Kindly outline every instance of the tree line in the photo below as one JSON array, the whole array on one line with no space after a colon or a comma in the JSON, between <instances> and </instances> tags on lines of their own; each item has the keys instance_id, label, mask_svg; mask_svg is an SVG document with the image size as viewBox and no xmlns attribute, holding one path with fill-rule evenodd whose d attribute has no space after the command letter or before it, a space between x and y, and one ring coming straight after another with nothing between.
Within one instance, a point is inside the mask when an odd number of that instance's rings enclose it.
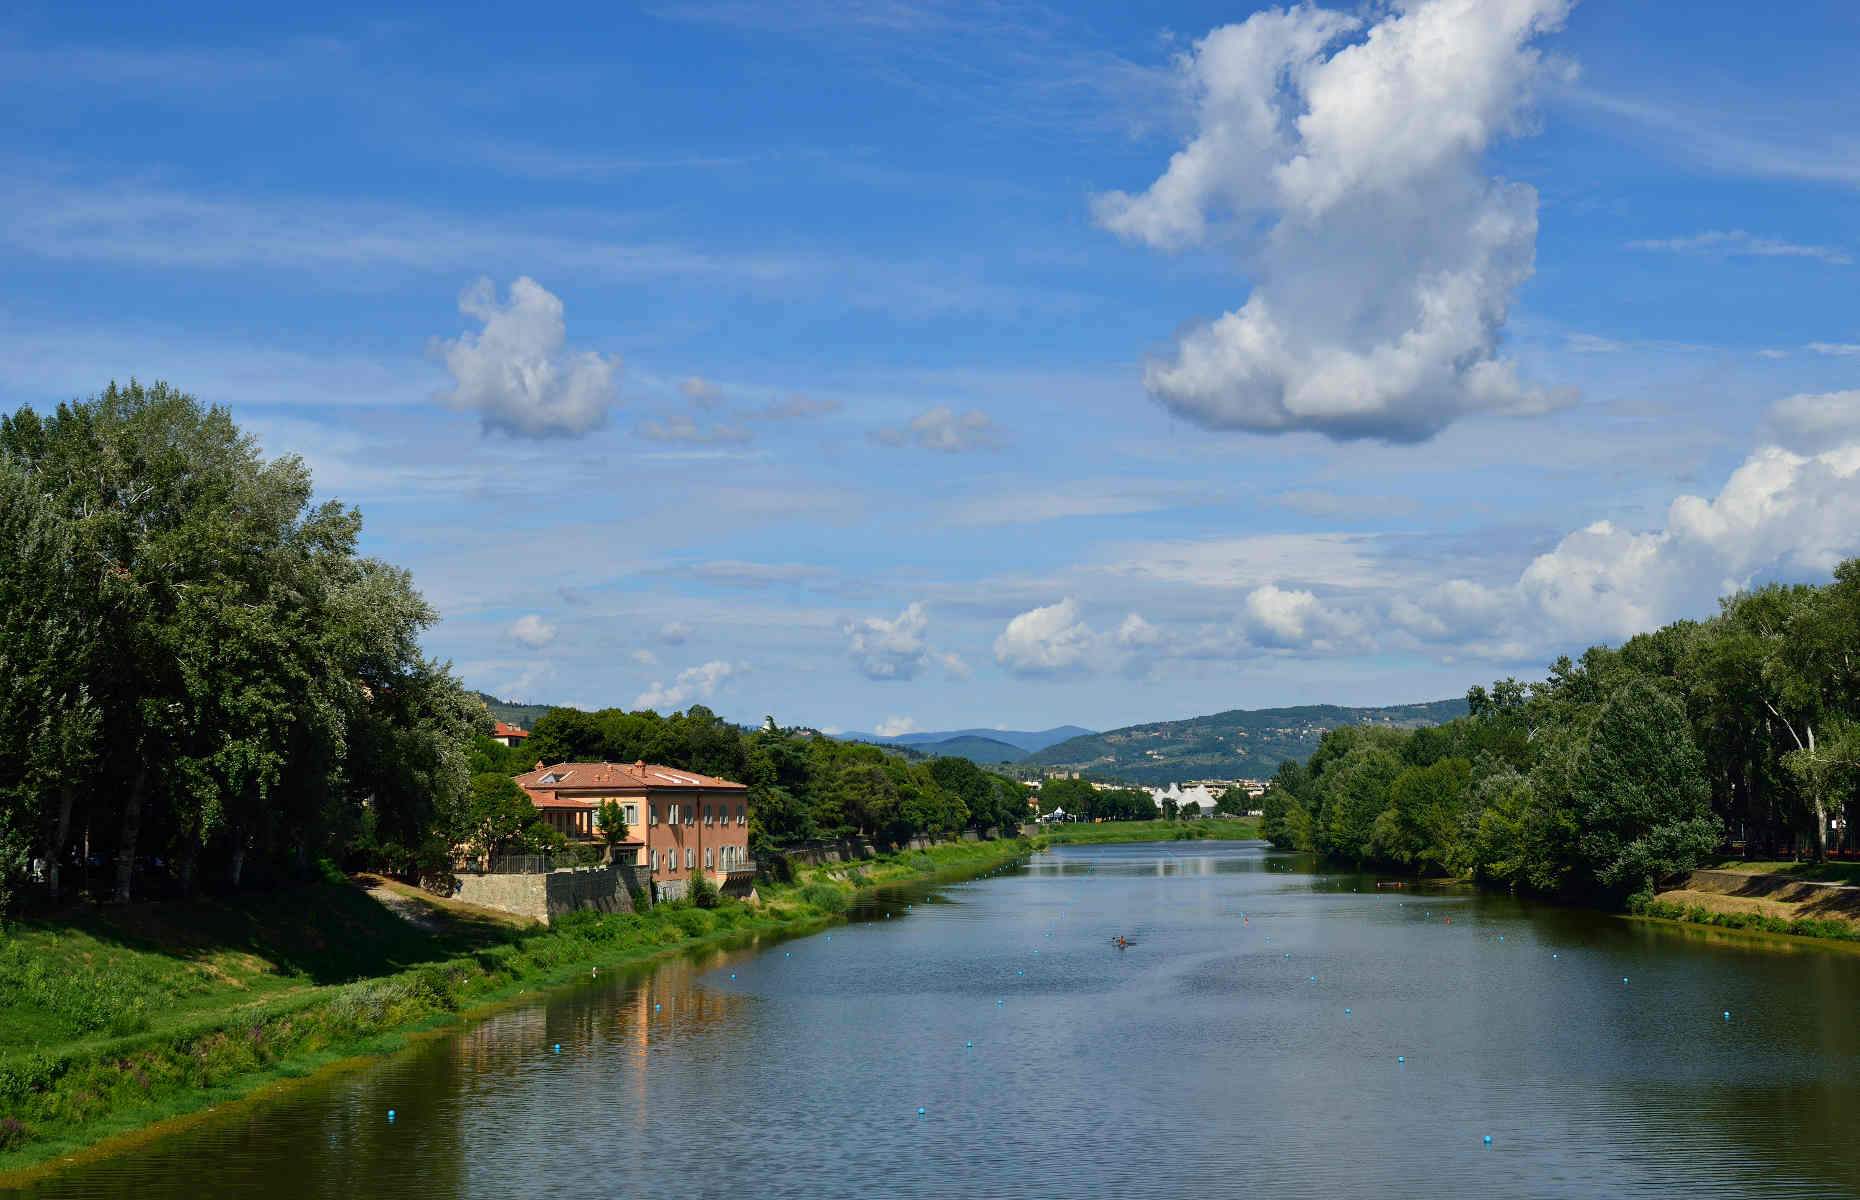
<instances>
[{"instance_id":1,"label":"tree line","mask_svg":"<svg viewBox=\"0 0 1860 1200\"><path fill-rule=\"evenodd\" d=\"M1848 560L1826 585L1772 585L1726 597L1711 620L1676 622L1615 647L1593 647L1576 660L1560 657L1542 682L1503 681L1468 691L1469 716L1442 726L1403 731L1363 725L1328 731L1308 763L1283 763L1263 799L1262 834L1281 847L1312 851L1343 862L1461 875L1539 893L1624 899L1737 843L1751 856L1801 852L1820 859L1834 846L1854 847L1853 821L1860 811L1860 560Z\"/></svg>"},{"instance_id":2,"label":"tree line","mask_svg":"<svg viewBox=\"0 0 1860 1200\"><path fill-rule=\"evenodd\" d=\"M267 459L227 413L166 385L130 383L42 415L27 407L0 417L0 702L13 730L0 745L0 911L28 881L54 902L78 889L124 902L142 894L256 886L313 875L320 860L414 875L448 868L459 849L486 855L561 847L511 778L541 758L657 762L747 783L756 841L764 847L855 833L890 839L1020 824L1027 790L961 759L907 763L874 747L838 742L807 730L733 727L699 705L677 714L551 709L519 751L493 742L486 708L444 665L421 654L418 637L437 619L404 570L358 553L361 513L337 502L316 503L309 469L294 455ZM609 840L624 834L612 812L601 830Z\"/></svg>"}]
</instances>

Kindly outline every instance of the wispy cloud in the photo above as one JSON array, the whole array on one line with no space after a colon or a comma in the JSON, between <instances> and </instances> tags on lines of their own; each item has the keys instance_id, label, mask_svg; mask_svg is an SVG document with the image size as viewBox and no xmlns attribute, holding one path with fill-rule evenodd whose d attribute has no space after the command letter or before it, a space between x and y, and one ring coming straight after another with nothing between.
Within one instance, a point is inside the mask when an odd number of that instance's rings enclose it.
<instances>
[{"instance_id":1,"label":"wispy cloud","mask_svg":"<svg viewBox=\"0 0 1860 1200\"><path fill-rule=\"evenodd\" d=\"M1853 259L1848 252L1834 247L1797 243L1774 237L1756 236L1742 230L1707 231L1689 236L1628 241L1628 249L1714 257L1773 257L1814 259L1833 265L1852 265Z\"/></svg>"},{"instance_id":2,"label":"wispy cloud","mask_svg":"<svg viewBox=\"0 0 1860 1200\"><path fill-rule=\"evenodd\" d=\"M936 405L915 417L902 427L880 427L871 434L872 439L883 445L896 446L914 445L920 448L950 453L992 448L997 445L996 428L991 416L985 410L973 409L959 414L949 405Z\"/></svg>"},{"instance_id":3,"label":"wispy cloud","mask_svg":"<svg viewBox=\"0 0 1860 1200\"><path fill-rule=\"evenodd\" d=\"M1762 114L1727 109L1696 98L1680 101L1620 94L1572 83L1555 93L1571 110L1604 116L1610 129L1621 130L1623 120L1648 136L1642 139L1657 152L1727 175L1849 185L1860 184L1860 143L1855 143L1848 128L1841 126L1819 129L1798 120L1766 122Z\"/></svg>"}]
</instances>

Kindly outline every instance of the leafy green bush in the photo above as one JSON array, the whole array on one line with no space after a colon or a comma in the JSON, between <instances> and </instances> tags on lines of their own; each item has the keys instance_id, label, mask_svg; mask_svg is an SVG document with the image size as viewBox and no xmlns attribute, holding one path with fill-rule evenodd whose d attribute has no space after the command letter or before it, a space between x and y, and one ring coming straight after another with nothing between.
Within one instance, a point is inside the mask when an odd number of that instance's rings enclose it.
<instances>
[{"instance_id":1,"label":"leafy green bush","mask_svg":"<svg viewBox=\"0 0 1860 1200\"><path fill-rule=\"evenodd\" d=\"M838 915L844 912L848 906L844 892L825 883L812 883L803 888L799 896L804 902L826 914Z\"/></svg>"},{"instance_id":2,"label":"leafy green bush","mask_svg":"<svg viewBox=\"0 0 1860 1200\"><path fill-rule=\"evenodd\" d=\"M716 885L704 872L698 871L691 876L688 883L686 897L695 907L703 909L715 909L722 898Z\"/></svg>"}]
</instances>

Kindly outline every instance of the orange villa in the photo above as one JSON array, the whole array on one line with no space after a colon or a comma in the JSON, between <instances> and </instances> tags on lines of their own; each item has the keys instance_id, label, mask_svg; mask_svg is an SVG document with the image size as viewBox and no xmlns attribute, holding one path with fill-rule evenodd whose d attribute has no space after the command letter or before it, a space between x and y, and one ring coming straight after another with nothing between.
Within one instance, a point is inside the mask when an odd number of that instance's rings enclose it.
<instances>
[{"instance_id":1,"label":"orange villa","mask_svg":"<svg viewBox=\"0 0 1860 1200\"><path fill-rule=\"evenodd\" d=\"M515 747L530 736L529 731L506 723L502 721L496 721L493 738L507 747Z\"/></svg>"},{"instance_id":2,"label":"orange villa","mask_svg":"<svg viewBox=\"0 0 1860 1200\"><path fill-rule=\"evenodd\" d=\"M596 816L602 801L615 800L623 809L629 836L615 848L615 861L648 867L657 898L674 898L683 894L691 876L701 870L719 884L747 883L755 868L748 854L747 788L742 784L638 761L634 764L582 763L537 764L536 769L515 778L551 826L572 839L589 840L597 836Z\"/></svg>"}]
</instances>

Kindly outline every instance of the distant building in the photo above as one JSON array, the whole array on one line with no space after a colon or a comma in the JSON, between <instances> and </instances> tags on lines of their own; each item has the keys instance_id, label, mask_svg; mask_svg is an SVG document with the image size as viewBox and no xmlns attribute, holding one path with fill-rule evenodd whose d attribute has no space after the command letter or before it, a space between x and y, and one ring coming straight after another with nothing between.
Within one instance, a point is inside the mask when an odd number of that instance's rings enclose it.
<instances>
[{"instance_id":1,"label":"distant building","mask_svg":"<svg viewBox=\"0 0 1860 1200\"><path fill-rule=\"evenodd\" d=\"M615 848L616 860L650 867L656 897L669 899L683 894L691 877L701 870L721 885L747 882L756 869L747 852L747 788L742 784L638 761L634 764L580 763L542 764L515 779L553 828L576 840L594 840L599 834L596 817L602 801L612 800L621 805L629 836Z\"/></svg>"},{"instance_id":2,"label":"distant building","mask_svg":"<svg viewBox=\"0 0 1860 1200\"><path fill-rule=\"evenodd\" d=\"M501 721L496 721L492 737L507 747L515 747L519 745L530 736L529 731L513 726Z\"/></svg>"},{"instance_id":3,"label":"distant building","mask_svg":"<svg viewBox=\"0 0 1860 1200\"><path fill-rule=\"evenodd\" d=\"M1212 813L1217 801L1206 785L1197 784L1185 789L1178 784L1173 783L1167 788L1152 788L1148 790L1159 811L1163 809L1165 801L1173 801L1178 807L1191 804L1200 806L1205 813Z\"/></svg>"}]
</instances>

